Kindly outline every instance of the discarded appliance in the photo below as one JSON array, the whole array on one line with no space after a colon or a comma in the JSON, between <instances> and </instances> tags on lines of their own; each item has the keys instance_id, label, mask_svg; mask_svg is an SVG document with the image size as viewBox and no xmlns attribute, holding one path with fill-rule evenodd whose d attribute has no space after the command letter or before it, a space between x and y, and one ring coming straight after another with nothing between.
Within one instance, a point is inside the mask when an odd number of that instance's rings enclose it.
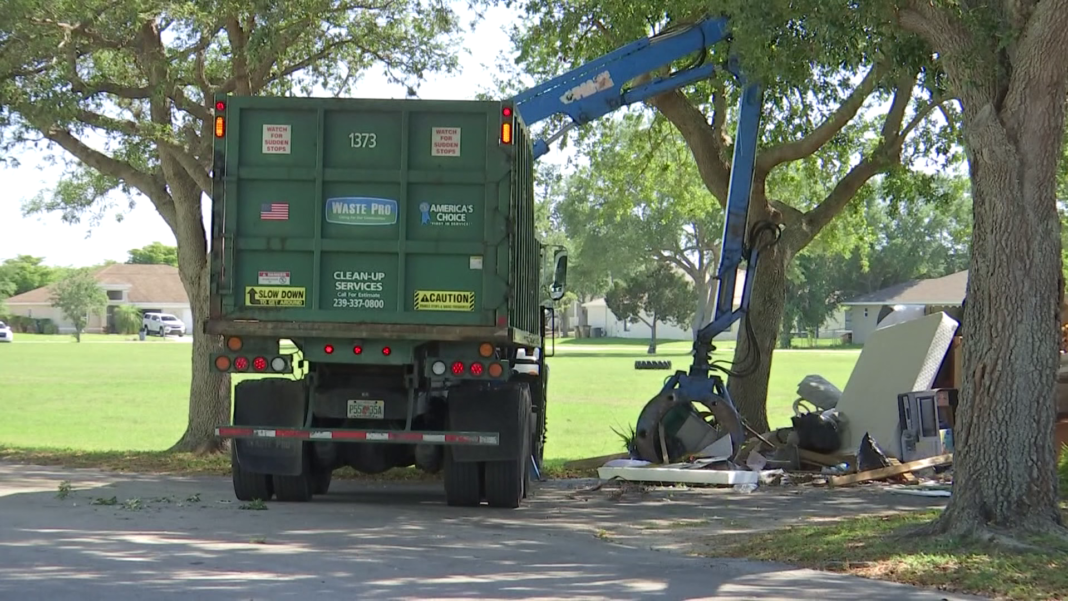
<instances>
[{"instance_id":1,"label":"discarded appliance","mask_svg":"<svg viewBox=\"0 0 1068 601\"><path fill-rule=\"evenodd\" d=\"M958 323L943 312L874 331L869 337L836 406L848 419L842 433L841 452L855 452L866 432L881 445L888 456L900 459L900 435L897 397L900 392L930 389L953 339Z\"/></svg>"},{"instance_id":2,"label":"discarded appliance","mask_svg":"<svg viewBox=\"0 0 1068 601\"><path fill-rule=\"evenodd\" d=\"M958 402L958 389L935 389L902 393L898 395L899 422L901 431L900 441L900 460L908 462L953 452L952 436L955 413Z\"/></svg>"}]
</instances>

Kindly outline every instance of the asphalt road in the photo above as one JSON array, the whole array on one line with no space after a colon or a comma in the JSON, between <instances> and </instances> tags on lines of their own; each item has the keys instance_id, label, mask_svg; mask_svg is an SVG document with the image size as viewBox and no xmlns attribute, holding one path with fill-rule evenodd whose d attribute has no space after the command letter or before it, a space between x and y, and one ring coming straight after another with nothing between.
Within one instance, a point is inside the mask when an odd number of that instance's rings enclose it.
<instances>
[{"instance_id":1,"label":"asphalt road","mask_svg":"<svg viewBox=\"0 0 1068 601\"><path fill-rule=\"evenodd\" d=\"M242 509L225 478L166 478L0 464L0 599L65 601L302 599L322 595L351 599L636 599L928 600L972 598L766 563L698 558L667 550L671 536L639 536L652 523L704 516L704 523L741 532L791 519L882 509L929 504L934 500L888 494L875 500L852 493L835 496L717 492L618 495L604 491L576 493L574 483L545 484L530 505L515 511L456 509L445 506L439 484L370 485L336 481L330 495L302 505L271 503L266 510ZM56 498L63 480L74 487L65 498ZM92 504L114 497L116 505Z\"/></svg>"}]
</instances>

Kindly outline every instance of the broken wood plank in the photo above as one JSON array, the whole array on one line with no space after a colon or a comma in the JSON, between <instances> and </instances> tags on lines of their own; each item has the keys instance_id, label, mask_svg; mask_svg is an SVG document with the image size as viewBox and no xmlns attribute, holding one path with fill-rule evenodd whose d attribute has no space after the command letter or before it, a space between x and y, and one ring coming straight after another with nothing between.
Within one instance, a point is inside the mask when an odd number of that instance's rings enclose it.
<instances>
[{"instance_id":1,"label":"broken wood plank","mask_svg":"<svg viewBox=\"0 0 1068 601\"><path fill-rule=\"evenodd\" d=\"M602 467L607 462L616 459L624 459L629 458L629 453L618 453L609 455L569 461L564 464L564 469L594 469Z\"/></svg>"},{"instance_id":2,"label":"broken wood plank","mask_svg":"<svg viewBox=\"0 0 1068 601\"><path fill-rule=\"evenodd\" d=\"M910 472L907 472L898 476L903 478L906 483L913 484L918 483L918 479ZM901 465L901 462L897 459L892 457L887 459L891 466Z\"/></svg>"},{"instance_id":3,"label":"broken wood plank","mask_svg":"<svg viewBox=\"0 0 1068 601\"><path fill-rule=\"evenodd\" d=\"M935 467L952 463L953 454L946 454L893 466L842 476L833 476L830 480L831 486L839 486L883 479L930 467Z\"/></svg>"}]
</instances>

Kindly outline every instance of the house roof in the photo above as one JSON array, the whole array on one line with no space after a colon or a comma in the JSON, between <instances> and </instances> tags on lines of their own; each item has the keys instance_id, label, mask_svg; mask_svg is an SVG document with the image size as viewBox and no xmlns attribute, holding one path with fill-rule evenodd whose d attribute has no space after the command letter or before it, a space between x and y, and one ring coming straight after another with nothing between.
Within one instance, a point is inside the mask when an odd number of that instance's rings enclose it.
<instances>
[{"instance_id":1,"label":"house roof","mask_svg":"<svg viewBox=\"0 0 1068 601\"><path fill-rule=\"evenodd\" d=\"M103 267L94 272L94 277L104 289L123 289L127 291L127 303L188 303L188 298L179 276L177 268L165 265L121 264L116 263ZM8 298L5 302L9 305L32 304L51 304L51 285Z\"/></svg>"},{"instance_id":2,"label":"house roof","mask_svg":"<svg viewBox=\"0 0 1068 601\"><path fill-rule=\"evenodd\" d=\"M866 305L922 305L953 306L960 305L964 300L967 291L968 271L964 270L940 278L913 280L860 296L842 303L849 306Z\"/></svg>"}]
</instances>

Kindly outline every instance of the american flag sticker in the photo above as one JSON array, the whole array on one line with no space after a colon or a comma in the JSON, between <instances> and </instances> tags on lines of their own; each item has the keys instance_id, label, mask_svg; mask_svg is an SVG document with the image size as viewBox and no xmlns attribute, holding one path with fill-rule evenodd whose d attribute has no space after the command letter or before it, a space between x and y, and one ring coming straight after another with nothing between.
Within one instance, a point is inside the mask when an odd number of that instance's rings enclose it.
<instances>
[{"instance_id":1,"label":"american flag sticker","mask_svg":"<svg viewBox=\"0 0 1068 601\"><path fill-rule=\"evenodd\" d=\"M260 220L288 220L289 216L289 203L261 203Z\"/></svg>"}]
</instances>

